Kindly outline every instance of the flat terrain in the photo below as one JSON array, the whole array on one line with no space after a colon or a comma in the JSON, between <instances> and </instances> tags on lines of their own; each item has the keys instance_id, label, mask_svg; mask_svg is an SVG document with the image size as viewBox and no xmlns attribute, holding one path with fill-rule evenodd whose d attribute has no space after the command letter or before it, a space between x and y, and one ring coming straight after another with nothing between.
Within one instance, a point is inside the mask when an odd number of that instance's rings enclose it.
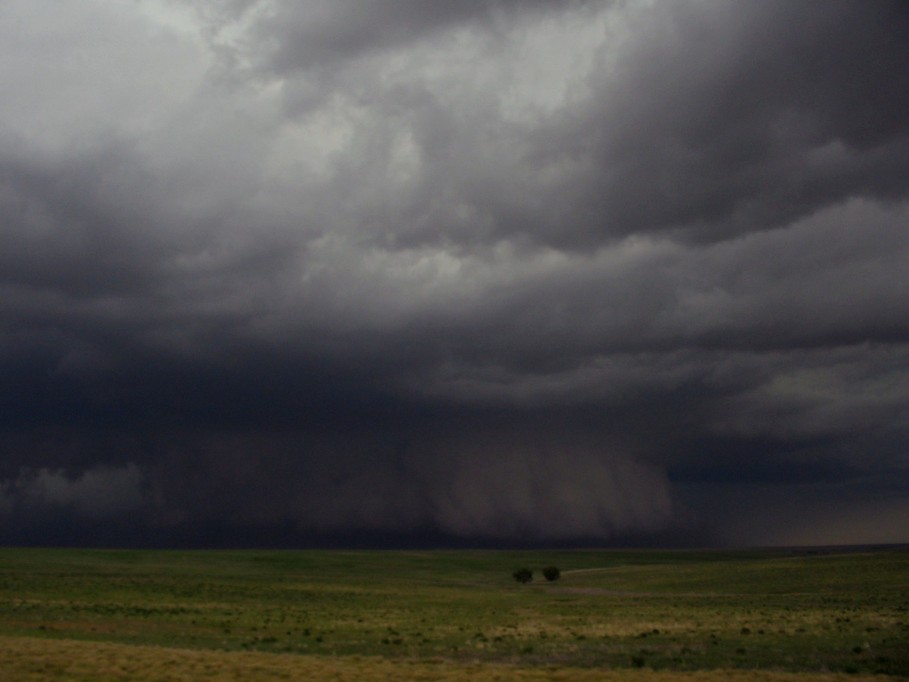
<instances>
[{"instance_id":1,"label":"flat terrain","mask_svg":"<svg viewBox=\"0 0 909 682\"><path fill-rule=\"evenodd\" d=\"M0 549L0 680L334 679L339 680L432 679L517 680L847 680L909 676L909 551L893 549L863 552L789 551L512 551L200 551L196 552ZM518 585L510 575L522 565L534 569L534 583ZM552 563L563 571L559 582L545 583L539 569Z\"/></svg>"}]
</instances>

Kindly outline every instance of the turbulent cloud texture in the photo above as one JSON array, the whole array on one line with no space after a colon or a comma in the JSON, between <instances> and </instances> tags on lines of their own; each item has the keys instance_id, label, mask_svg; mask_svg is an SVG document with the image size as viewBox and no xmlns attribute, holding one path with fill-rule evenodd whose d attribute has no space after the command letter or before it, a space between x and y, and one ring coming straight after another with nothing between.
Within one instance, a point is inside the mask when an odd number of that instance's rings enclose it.
<instances>
[{"instance_id":1,"label":"turbulent cloud texture","mask_svg":"<svg viewBox=\"0 0 909 682\"><path fill-rule=\"evenodd\" d=\"M426 1L140 0L136 2L10 0L0 8L0 277L0 541L170 543L607 542L714 543L902 542L909 540L909 286L909 13L902 1L868 0L540 2L533 0Z\"/></svg>"}]
</instances>

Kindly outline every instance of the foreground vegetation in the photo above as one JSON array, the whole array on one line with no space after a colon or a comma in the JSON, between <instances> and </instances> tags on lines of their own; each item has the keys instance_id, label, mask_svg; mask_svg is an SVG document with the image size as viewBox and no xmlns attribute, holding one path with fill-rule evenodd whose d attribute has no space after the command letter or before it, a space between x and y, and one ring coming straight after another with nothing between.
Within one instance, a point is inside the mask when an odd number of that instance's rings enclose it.
<instances>
[{"instance_id":1,"label":"foreground vegetation","mask_svg":"<svg viewBox=\"0 0 909 682\"><path fill-rule=\"evenodd\" d=\"M909 551L841 552L675 552L635 551L505 552L432 551L426 552L258 551L188 552L0 549L0 676L4 679L168 680L181 679L573 679L651 679L675 680L748 679L787 680L854 679L858 676L909 676ZM536 581L518 584L511 574L520 566L535 567ZM557 565L560 580L546 583L539 570Z\"/></svg>"}]
</instances>

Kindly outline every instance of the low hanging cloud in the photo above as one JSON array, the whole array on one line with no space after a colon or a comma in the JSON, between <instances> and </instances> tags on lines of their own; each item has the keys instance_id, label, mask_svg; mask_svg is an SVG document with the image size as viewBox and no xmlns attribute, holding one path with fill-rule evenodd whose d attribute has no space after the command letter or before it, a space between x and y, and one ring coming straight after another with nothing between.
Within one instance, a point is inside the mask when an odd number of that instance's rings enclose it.
<instances>
[{"instance_id":1,"label":"low hanging cloud","mask_svg":"<svg viewBox=\"0 0 909 682\"><path fill-rule=\"evenodd\" d=\"M134 463L121 467L98 466L82 472L75 476L68 476L63 470L39 469L22 469L15 479L0 482L0 508L8 512L16 508L26 507L52 509L70 509L78 515L92 519L103 519L138 510L143 504L142 473Z\"/></svg>"}]
</instances>

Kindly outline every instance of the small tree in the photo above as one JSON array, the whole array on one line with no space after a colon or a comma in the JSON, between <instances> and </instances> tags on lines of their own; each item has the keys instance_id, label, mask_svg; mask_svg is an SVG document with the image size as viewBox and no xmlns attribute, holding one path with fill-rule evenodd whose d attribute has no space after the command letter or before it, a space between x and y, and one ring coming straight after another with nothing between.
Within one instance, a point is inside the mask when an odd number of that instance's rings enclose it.
<instances>
[{"instance_id":1,"label":"small tree","mask_svg":"<svg viewBox=\"0 0 909 682\"><path fill-rule=\"evenodd\" d=\"M532 577L533 575L531 570L525 567L517 570L512 574L514 579L518 582L524 584L532 581Z\"/></svg>"},{"instance_id":2,"label":"small tree","mask_svg":"<svg viewBox=\"0 0 909 682\"><path fill-rule=\"evenodd\" d=\"M557 581L560 577L560 570L555 566L548 566L542 569L542 573L546 580L550 582Z\"/></svg>"}]
</instances>

